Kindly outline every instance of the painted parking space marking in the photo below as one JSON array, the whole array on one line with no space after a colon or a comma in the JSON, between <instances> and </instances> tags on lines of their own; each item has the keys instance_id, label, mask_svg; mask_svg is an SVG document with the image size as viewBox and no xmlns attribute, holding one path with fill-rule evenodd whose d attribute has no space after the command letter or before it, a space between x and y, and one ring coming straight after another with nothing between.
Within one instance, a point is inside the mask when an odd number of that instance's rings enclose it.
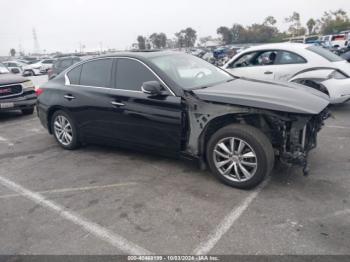
<instances>
[{"instance_id":1,"label":"painted parking space marking","mask_svg":"<svg viewBox=\"0 0 350 262\"><path fill-rule=\"evenodd\" d=\"M122 183L106 185L96 186L79 187L73 188L68 188L56 189L40 191L35 191L35 193L44 194L52 194L59 193L76 192L83 191L98 190L109 189L114 188L128 186L136 185L139 183L134 182L130 182L128 183ZM0 195L0 199L5 199L22 196L22 194L21 194L15 193L17 194L12 194Z\"/></svg>"},{"instance_id":2,"label":"painted parking space marking","mask_svg":"<svg viewBox=\"0 0 350 262\"><path fill-rule=\"evenodd\" d=\"M136 244L131 242L123 237L93 222L92 222L76 213L74 211L70 211L64 207L52 201L48 200L42 195L27 189L16 183L4 177L0 176L0 184L13 191L32 201L38 205L42 207L50 210L56 213L65 220L69 221L78 226L88 233L92 234L97 238L115 247L124 253L129 254L140 255L151 254L151 252L143 248Z\"/></svg>"},{"instance_id":3,"label":"painted parking space marking","mask_svg":"<svg viewBox=\"0 0 350 262\"><path fill-rule=\"evenodd\" d=\"M213 231L206 240L202 242L194 249L192 253L196 255L204 255L208 254L211 250L228 231L233 225L242 215L245 211L259 194L266 186L270 180L269 176L260 186L247 197L227 215Z\"/></svg>"},{"instance_id":4,"label":"painted parking space marking","mask_svg":"<svg viewBox=\"0 0 350 262\"><path fill-rule=\"evenodd\" d=\"M5 128L9 127L18 126L19 124L23 125L21 124L33 123L37 121L37 118L30 118L30 119L19 121L11 121L6 123L0 124L1 128Z\"/></svg>"},{"instance_id":5,"label":"painted parking space marking","mask_svg":"<svg viewBox=\"0 0 350 262\"><path fill-rule=\"evenodd\" d=\"M350 129L350 127L346 126L331 125L326 125L327 128L344 129Z\"/></svg>"}]
</instances>

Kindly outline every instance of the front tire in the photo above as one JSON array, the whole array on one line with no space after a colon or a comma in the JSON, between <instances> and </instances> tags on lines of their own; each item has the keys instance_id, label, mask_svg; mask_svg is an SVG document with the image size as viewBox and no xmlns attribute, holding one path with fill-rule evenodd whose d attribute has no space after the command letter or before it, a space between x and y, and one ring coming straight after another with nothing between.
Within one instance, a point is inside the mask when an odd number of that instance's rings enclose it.
<instances>
[{"instance_id":1,"label":"front tire","mask_svg":"<svg viewBox=\"0 0 350 262\"><path fill-rule=\"evenodd\" d=\"M65 149L69 150L73 150L79 147L79 142L78 138L77 129L73 120L69 115L69 114L64 111L60 110L54 113L51 119L51 129L54 136L56 140L60 145L62 147Z\"/></svg>"},{"instance_id":2,"label":"front tire","mask_svg":"<svg viewBox=\"0 0 350 262\"><path fill-rule=\"evenodd\" d=\"M207 161L211 171L220 181L230 186L242 189L249 189L254 187L261 183L266 176L271 172L274 164L274 152L271 143L264 133L254 127L240 124L231 124L217 131L209 140L206 153Z\"/></svg>"}]
</instances>

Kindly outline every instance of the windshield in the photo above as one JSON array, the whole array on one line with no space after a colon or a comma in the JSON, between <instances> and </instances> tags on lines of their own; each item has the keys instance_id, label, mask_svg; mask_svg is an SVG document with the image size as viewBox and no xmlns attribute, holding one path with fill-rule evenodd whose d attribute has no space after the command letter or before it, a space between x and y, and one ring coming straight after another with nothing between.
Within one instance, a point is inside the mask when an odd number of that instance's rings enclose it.
<instances>
[{"instance_id":1,"label":"windshield","mask_svg":"<svg viewBox=\"0 0 350 262\"><path fill-rule=\"evenodd\" d=\"M1 63L0 64L0 74L9 73L9 71L6 66Z\"/></svg>"},{"instance_id":2,"label":"windshield","mask_svg":"<svg viewBox=\"0 0 350 262\"><path fill-rule=\"evenodd\" d=\"M324 48L317 46L311 46L306 49L321 56L331 62L336 62L343 61L344 59L337 55Z\"/></svg>"},{"instance_id":3,"label":"windshield","mask_svg":"<svg viewBox=\"0 0 350 262\"><path fill-rule=\"evenodd\" d=\"M183 54L172 54L174 55L169 55L150 58L151 61L170 78L180 86L185 89L188 90L206 87L221 83L234 79L230 74L197 57L191 55Z\"/></svg>"}]
</instances>

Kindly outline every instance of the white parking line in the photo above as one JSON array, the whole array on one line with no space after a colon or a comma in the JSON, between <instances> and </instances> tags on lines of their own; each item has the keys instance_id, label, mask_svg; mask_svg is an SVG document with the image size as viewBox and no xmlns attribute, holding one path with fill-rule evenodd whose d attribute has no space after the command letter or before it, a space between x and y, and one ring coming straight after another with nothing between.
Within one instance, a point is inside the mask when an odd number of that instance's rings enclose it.
<instances>
[{"instance_id":1,"label":"white parking line","mask_svg":"<svg viewBox=\"0 0 350 262\"><path fill-rule=\"evenodd\" d=\"M5 138L0 136L0 142L6 142L9 141Z\"/></svg>"},{"instance_id":2,"label":"white parking line","mask_svg":"<svg viewBox=\"0 0 350 262\"><path fill-rule=\"evenodd\" d=\"M207 240L200 243L197 248L194 249L193 254L198 255L205 255L209 253L211 249L215 246L222 237L232 226L241 216L244 212L258 195L264 187L269 183L270 177L269 177L253 192L246 198L227 215L209 236Z\"/></svg>"},{"instance_id":3,"label":"white parking line","mask_svg":"<svg viewBox=\"0 0 350 262\"><path fill-rule=\"evenodd\" d=\"M66 193L69 192L85 191L94 190L100 190L113 188L127 186L135 185L138 184L134 182L131 182L127 183L122 183L106 185L94 186L81 187L71 188L54 189L50 190L41 191L37 191L34 193L45 194ZM0 199L7 199L9 198L22 196L22 194L7 194L5 195L0 195Z\"/></svg>"},{"instance_id":4,"label":"white parking line","mask_svg":"<svg viewBox=\"0 0 350 262\"><path fill-rule=\"evenodd\" d=\"M327 128L331 128L344 129L350 129L350 127L344 126L330 125L326 125Z\"/></svg>"},{"instance_id":5,"label":"white parking line","mask_svg":"<svg viewBox=\"0 0 350 262\"><path fill-rule=\"evenodd\" d=\"M26 124L32 122L37 122L35 121L39 119L36 118L30 118L30 119L19 121L21 120L17 121L12 121L8 123L0 124L3 129L5 127L18 126L20 123L21 125Z\"/></svg>"},{"instance_id":6,"label":"white parking line","mask_svg":"<svg viewBox=\"0 0 350 262\"><path fill-rule=\"evenodd\" d=\"M26 198L36 203L36 204L48 209L56 213L63 218L79 226L84 230L98 238L104 241L117 248L123 252L128 254L143 255L147 254L151 254L151 252L129 241L123 237L110 231L107 229L95 223L90 221L76 213L72 211L68 211L65 207L59 205L52 201L45 199L45 197L38 193L33 192L10 180L4 177L0 176L0 184L11 190L16 192Z\"/></svg>"}]
</instances>

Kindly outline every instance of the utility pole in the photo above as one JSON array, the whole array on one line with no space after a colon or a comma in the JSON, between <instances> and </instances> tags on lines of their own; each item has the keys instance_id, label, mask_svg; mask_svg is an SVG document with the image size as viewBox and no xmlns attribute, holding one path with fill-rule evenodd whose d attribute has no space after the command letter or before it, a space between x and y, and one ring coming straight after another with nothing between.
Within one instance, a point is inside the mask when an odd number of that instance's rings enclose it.
<instances>
[{"instance_id":1,"label":"utility pole","mask_svg":"<svg viewBox=\"0 0 350 262\"><path fill-rule=\"evenodd\" d=\"M40 53L40 49L39 42L37 36L36 30L34 27L32 32L33 34L34 48L33 52L34 50L34 53L38 53L36 54Z\"/></svg>"}]
</instances>

